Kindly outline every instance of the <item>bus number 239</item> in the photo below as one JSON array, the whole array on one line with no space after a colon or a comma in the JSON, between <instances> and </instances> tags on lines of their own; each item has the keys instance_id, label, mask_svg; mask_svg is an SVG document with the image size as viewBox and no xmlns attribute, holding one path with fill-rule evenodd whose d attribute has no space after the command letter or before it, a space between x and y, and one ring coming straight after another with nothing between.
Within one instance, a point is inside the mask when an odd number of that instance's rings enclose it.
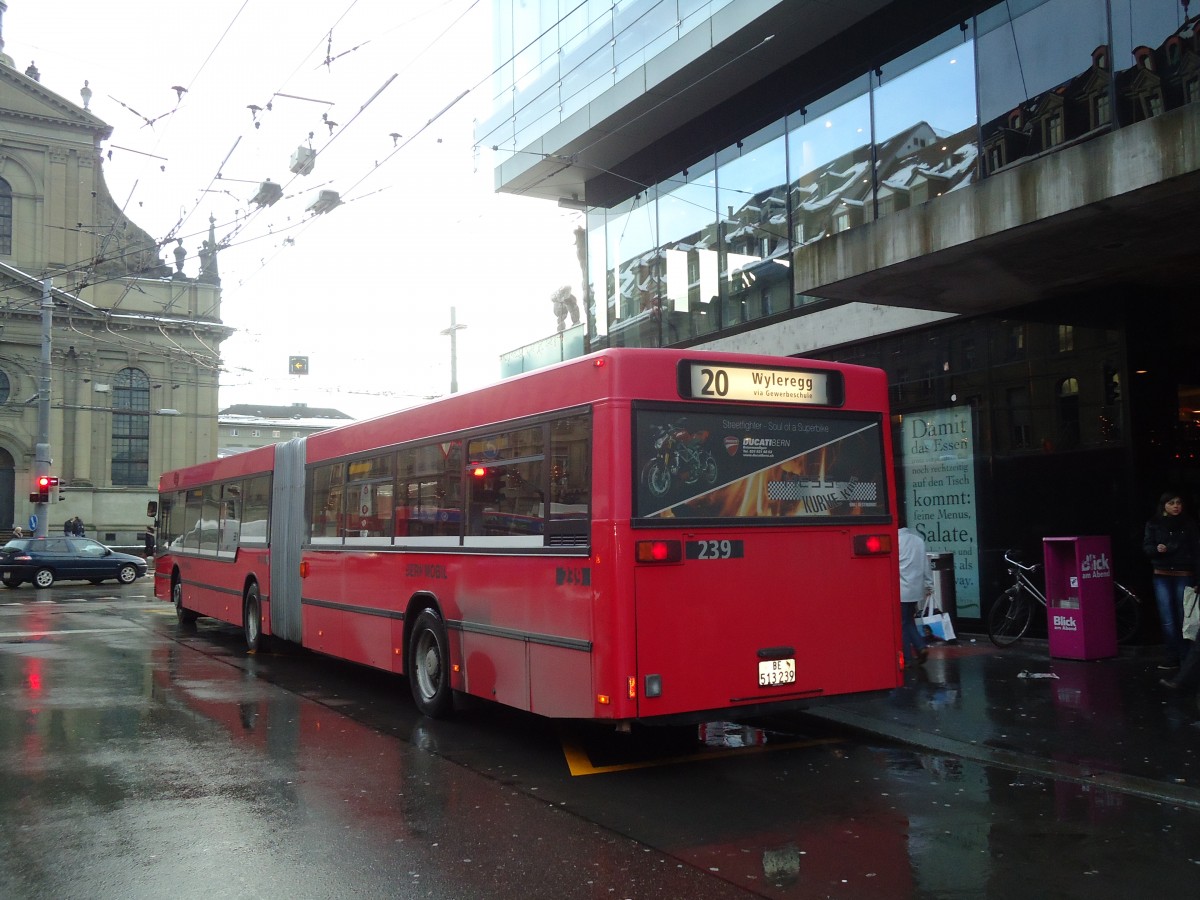
<instances>
[{"instance_id":1,"label":"bus number 239","mask_svg":"<svg viewBox=\"0 0 1200 900\"><path fill-rule=\"evenodd\" d=\"M740 540L717 539L686 541L686 558L690 560L719 560L735 558L742 558L744 554L744 542Z\"/></svg>"}]
</instances>

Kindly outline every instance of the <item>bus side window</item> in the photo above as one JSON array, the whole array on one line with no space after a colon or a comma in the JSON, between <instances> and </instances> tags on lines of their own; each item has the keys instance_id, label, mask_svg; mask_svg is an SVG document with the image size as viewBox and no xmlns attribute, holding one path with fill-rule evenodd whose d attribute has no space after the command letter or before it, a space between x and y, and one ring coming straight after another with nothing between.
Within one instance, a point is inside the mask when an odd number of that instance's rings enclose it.
<instances>
[{"instance_id":1,"label":"bus side window","mask_svg":"<svg viewBox=\"0 0 1200 900\"><path fill-rule=\"evenodd\" d=\"M548 515L547 544L575 546L589 544L589 531L591 488L592 422L590 413L557 420L551 423L551 500Z\"/></svg>"},{"instance_id":2,"label":"bus side window","mask_svg":"<svg viewBox=\"0 0 1200 900\"><path fill-rule=\"evenodd\" d=\"M344 464L337 463L313 469L309 475L311 485L310 530L310 540L314 543L341 543L341 528Z\"/></svg>"}]
</instances>

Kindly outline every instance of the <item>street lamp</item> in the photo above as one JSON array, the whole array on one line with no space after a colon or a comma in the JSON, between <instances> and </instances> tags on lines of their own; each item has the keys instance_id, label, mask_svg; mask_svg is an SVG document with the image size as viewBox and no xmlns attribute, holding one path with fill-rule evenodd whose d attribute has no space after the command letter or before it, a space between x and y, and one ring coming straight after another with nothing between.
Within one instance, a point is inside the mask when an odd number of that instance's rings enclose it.
<instances>
[{"instance_id":1,"label":"street lamp","mask_svg":"<svg viewBox=\"0 0 1200 900\"><path fill-rule=\"evenodd\" d=\"M460 324L456 322L456 311L453 305L450 309L450 327L441 331L440 334L450 336L450 354L451 380L450 393L456 393L458 389L457 376L456 332L461 329L468 327L464 324Z\"/></svg>"}]
</instances>

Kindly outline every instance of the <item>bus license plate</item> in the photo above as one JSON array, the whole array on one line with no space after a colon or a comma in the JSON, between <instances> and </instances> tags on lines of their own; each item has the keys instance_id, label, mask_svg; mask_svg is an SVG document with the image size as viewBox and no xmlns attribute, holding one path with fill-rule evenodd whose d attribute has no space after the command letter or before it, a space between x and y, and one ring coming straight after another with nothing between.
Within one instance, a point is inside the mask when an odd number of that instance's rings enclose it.
<instances>
[{"instance_id":1,"label":"bus license plate","mask_svg":"<svg viewBox=\"0 0 1200 900\"><path fill-rule=\"evenodd\" d=\"M759 662L759 686L771 686L796 682L796 674L795 659L784 659L763 661Z\"/></svg>"}]
</instances>

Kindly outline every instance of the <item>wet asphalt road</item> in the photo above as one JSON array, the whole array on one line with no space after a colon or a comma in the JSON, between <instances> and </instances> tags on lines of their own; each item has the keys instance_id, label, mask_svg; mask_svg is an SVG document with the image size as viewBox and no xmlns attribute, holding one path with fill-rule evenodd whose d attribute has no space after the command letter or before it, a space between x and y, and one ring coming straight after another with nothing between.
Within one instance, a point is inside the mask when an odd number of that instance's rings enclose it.
<instances>
[{"instance_id":1,"label":"wet asphalt road","mask_svg":"<svg viewBox=\"0 0 1200 900\"><path fill-rule=\"evenodd\" d=\"M742 726L712 723L697 729L654 729L623 736L598 728L558 723L480 703L463 703L454 721L432 722L415 714L403 680L290 649L254 656L243 651L239 630L202 620L196 629L182 629L146 579L130 587L60 584L42 592L24 588L0 593L0 897L156 897L711 898L734 897L1191 897L1200 874L1200 813L1190 807L884 742L800 714Z\"/></svg>"}]
</instances>

